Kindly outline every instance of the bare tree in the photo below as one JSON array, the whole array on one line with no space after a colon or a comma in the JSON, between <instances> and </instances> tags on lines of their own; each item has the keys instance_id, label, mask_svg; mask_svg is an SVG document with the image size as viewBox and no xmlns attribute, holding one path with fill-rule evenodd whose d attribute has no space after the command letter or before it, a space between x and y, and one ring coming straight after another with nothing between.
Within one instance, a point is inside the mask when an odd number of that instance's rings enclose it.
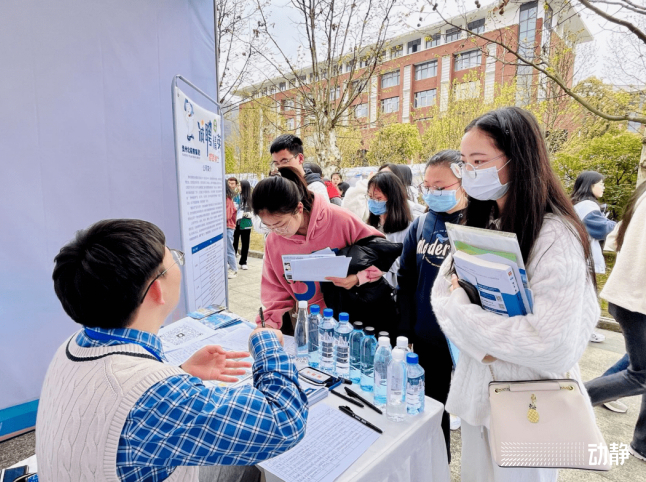
<instances>
[{"instance_id":1,"label":"bare tree","mask_svg":"<svg viewBox=\"0 0 646 482\"><path fill-rule=\"evenodd\" d=\"M495 44L501 46L506 54L512 55L517 61L518 67L528 67L551 80L560 91L573 99L588 111L604 119L614 122L632 122L646 124L646 109L643 101L645 76L638 77L642 84L636 86L636 102L631 103L630 108L620 112L611 113L582 96L568 79L550 62L550 58L541 47L526 44L516 36L510 35L504 28L495 35L472 32L466 25L455 23L442 13L442 8L434 0L428 0L434 11L438 13L446 23L467 32L468 36L485 40L488 44ZM643 54L646 43L646 32L643 27L646 16L646 7L631 0L575 0L556 0L550 3L557 8L553 17L559 18L558 22L566 22L578 12L575 7L587 9L589 13L596 15L612 26L623 39L632 45L636 44L640 46L636 51L643 56L635 61L636 65L645 64ZM505 11L513 6L512 0L500 0L490 11L490 19L495 22ZM639 166L638 184L646 180L646 137L644 137L642 153ZM475 7L480 8L479 0L474 0Z\"/></svg>"},{"instance_id":2,"label":"bare tree","mask_svg":"<svg viewBox=\"0 0 646 482\"><path fill-rule=\"evenodd\" d=\"M270 13L264 4L256 3L260 18L257 28L258 33L269 45L272 52L256 50L257 55L266 61L260 66L266 77L265 85L269 85L269 94L283 90L291 90L289 108L295 111L294 120L306 132L305 141L313 144L318 164L329 170L340 166L341 158L337 137L337 129L366 123L355 119L354 110L357 99L367 100L368 93L375 89L375 77L387 55L388 44L386 40L396 22L395 5L402 6L401 0L291 0L296 17L295 24L285 22L278 26L270 21ZM281 44L274 32L278 27L296 29L303 40L296 58L289 55L287 46Z\"/></svg>"}]
</instances>

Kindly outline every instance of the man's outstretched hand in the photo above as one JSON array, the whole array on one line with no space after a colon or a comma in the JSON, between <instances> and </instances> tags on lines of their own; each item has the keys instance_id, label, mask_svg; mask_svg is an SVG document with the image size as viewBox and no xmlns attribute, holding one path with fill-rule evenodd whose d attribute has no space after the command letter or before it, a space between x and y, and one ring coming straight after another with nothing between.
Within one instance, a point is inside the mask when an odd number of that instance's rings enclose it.
<instances>
[{"instance_id":1,"label":"man's outstretched hand","mask_svg":"<svg viewBox=\"0 0 646 482\"><path fill-rule=\"evenodd\" d=\"M191 375L204 380L215 380L225 382L234 382L238 381L237 376L245 374L244 368L250 368L253 363L246 361L240 361L239 359L251 356L246 352L227 351L218 345L209 345L202 348L195 353L185 362L181 366L182 369Z\"/></svg>"}]
</instances>

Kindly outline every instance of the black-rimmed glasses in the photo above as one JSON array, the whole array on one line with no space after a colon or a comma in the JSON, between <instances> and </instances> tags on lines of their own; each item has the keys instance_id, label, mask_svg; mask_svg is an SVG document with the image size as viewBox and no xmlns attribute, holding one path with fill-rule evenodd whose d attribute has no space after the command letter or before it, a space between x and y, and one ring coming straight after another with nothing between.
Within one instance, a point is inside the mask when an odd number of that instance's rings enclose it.
<instances>
[{"instance_id":1,"label":"black-rimmed glasses","mask_svg":"<svg viewBox=\"0 0 646 482\"><path fill-rule=\"evenodd\" d=\"M144 293L141 299L142 304L149 290L154 282L166 273L176 264L183 267L185 260L185 256L183 252L178 250L169 248L169 252L170 251L174 259L174 263L167 268L156 276L150 283Z\"/></svg>"}]
</instances>

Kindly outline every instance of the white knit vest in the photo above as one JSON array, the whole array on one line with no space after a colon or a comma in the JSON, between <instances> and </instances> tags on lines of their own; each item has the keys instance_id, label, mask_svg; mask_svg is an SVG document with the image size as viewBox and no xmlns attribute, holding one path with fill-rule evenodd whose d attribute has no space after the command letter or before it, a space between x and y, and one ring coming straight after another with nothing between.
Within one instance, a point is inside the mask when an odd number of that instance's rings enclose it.
<instances>
[{"instance_id":1,"label":"white knit vest","mask_svg":"<svg viewBox=\"0 0 646 482\"><path fill-rule=\"evenodd\" d=\"M58 349L47 371L39 403L36 427L36 450L39 480L46 482L63 482L94 481L119 482L116 464L117 450L121 433L128 414L145 391L156 383L171 376L185 373L181 369L159 362L141 346L133 344L88 348L77 346L75 334ZM166 482L198 482L198 467L177 467Z\"/></svg>"}]
</instances>

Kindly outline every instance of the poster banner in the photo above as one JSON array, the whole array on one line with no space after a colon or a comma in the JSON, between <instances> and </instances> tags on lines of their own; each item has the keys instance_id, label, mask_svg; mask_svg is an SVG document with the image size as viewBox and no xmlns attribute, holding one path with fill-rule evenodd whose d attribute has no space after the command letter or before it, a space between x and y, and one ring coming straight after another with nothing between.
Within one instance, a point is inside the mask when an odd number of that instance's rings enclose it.
<instances>
[{"instance_id":1,"label":"poster banner","mask_svg":"<svg viewBox=\"0 0 646 482\"><path fill-rule=\"evenodd\" d=\"M227 305L227 279L226 260L227 238L225 211L224 172L224 152L221 116L205 109L191 99L175 85L173 94L174 106L175 140L182 245L185 253L184 282L188 312L213 304Z\"/></svg>"}]
</instances>

